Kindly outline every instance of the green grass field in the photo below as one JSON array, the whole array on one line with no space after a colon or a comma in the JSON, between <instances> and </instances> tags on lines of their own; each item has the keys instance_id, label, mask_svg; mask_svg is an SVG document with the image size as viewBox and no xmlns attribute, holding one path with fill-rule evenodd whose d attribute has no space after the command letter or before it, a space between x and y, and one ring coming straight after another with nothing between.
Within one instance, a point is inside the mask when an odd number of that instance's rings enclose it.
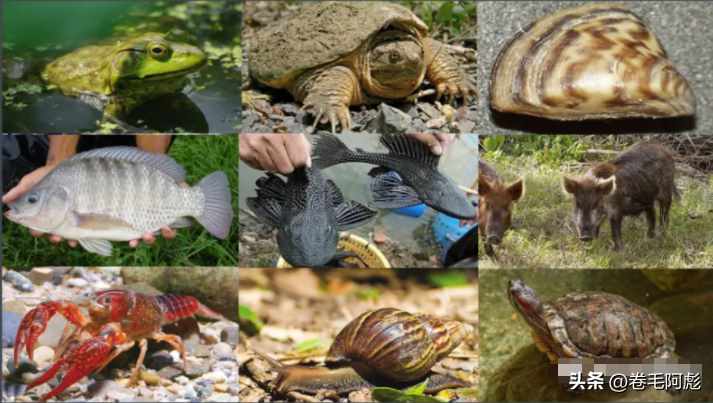
<instances>
[{"instance_id":1,"label":"green grass field","mask_svg":"<svg viewBox=\"0 0 713 403\"><path fill-rule=\"evenodd\" d=\"M172 146L169 154L187 170L187 183L194 185L205 176L217 170L223 170L228 176L232 192L233 211L236 212L229 238L224 241L212 236L196 223L192 227L179 229L175 239L167 240L159 237L154 245L150 246L142 243L137 249L130 248L127 242L113 242L114 249L112 257L104 257L87 252L80 247L70 248L65 242L57 246L51 244L47 238L33 238L27 229L7 220L3 222L4 240L3 244L4 266L14 268L23 268L41 266L237 266L238 247L237 194L238 185L237 162L237 136L223 136L177 136Z\"/></svg>"},{"instance_id":2,"label":"green grass field","mask_svg":"<svg viewBox=\"0 0 713 403\"><path fill-rule=\"evenodd\" d=\"M513 207L513 228L507 232L502 244L496 248L498 259L494 261L485 255L482 240L479 246L479 267L484 268L692 268L713 267L713 176L708 175L708 181L677 175L676 182L682 198L674 201L670 214L669 226L665 237L646 238L646 224L644 216L634 217L629 216L624 219L622 233L624 248L619 252L613 252L610 228L607 220L602 226L599 238L588 244L578 241L572 219L573 202L561 189L562 174L582 174L582 168L574 164L575 160L541 164L532 156L513 156L498 152L485 152L480 155L498 170L508 183L520 176L524 177L526 190L525 197Z\"/></svg>"}]
</instances>

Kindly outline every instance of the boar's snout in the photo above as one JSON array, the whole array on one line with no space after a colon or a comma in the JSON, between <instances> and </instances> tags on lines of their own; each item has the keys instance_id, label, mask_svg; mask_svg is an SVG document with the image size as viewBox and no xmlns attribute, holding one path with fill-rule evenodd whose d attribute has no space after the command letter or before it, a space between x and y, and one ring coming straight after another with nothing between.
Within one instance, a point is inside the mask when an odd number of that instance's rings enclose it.
<instances>
[{"instance_id":1,"label":"boar's snout","mask_svg":"<svg viewBox=\"0 0 713 403\"><path fill-rule=\"evenodd\" d=\"M501 235L493 234L489 234L487 237L487 242L494 245L499 245L502 241L502 237Z\"/></svg>"}]
</instances>

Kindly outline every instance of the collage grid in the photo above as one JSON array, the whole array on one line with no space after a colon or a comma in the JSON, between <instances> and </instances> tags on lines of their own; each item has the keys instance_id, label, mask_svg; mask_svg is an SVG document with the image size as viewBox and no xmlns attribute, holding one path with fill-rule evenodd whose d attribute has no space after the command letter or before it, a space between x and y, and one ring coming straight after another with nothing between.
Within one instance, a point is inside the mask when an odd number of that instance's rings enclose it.
<instances>
[{"instance_id":1,"label":"collage grid","mask_svg":"<svg viewBox=\"0 0 713 403\"><path fill-rule=\"evenodd\" d=\"M713 401L713 70L713 5L705 1L630 1L314 0L6 0L0 3L2 170L2 401L181 402L310 402Z\"/></svg>"}]
</instances>

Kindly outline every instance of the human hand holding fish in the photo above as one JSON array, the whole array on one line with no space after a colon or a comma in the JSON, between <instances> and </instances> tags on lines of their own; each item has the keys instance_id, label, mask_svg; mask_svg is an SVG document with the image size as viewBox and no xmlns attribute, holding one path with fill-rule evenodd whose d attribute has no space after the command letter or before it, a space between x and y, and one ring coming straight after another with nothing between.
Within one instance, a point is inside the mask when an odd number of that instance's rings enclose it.
<instances>
[{"instance_id":1,"label":"human hand holding fish","mask_svg":"<svg viewBox=\"0 0 713 403\"><path fill-rule=\"evenodd\" d=\"M34 185L38 183L50 172L57 166L58 162L43 166L23 176L17 185L8 191L2 198L2 203L7 204L11 203L19 198L30 190ZM142 238L129 241L129 246L136 249L142 240L147 244L152 245L156 240L156 236L150 232L143 234ZM28 229L33 237L40 237L47 235L50 242L54 244L59 244L64 240L61 236L54 234L48 234L32 229ZM174 239L177 231L167 226L160 229L160 234L167 239ZM78 246L77 240L67 240L68 245L73 248ZM180 185L187 187L189 186L185 182Z\"/></svg>"},{"instance_id":2,"label":"human hand holding fish","mask_svg":"<svg viewBox=\"0 0 713 403\"><path fill-rule=\"evenodd\" d=\"M240 159L250 166L256 169L288 174L293 173L297 167L311 167L311 144L302 133L244 133L239 135L239 153Z\"/></svg>"}]
</instances>

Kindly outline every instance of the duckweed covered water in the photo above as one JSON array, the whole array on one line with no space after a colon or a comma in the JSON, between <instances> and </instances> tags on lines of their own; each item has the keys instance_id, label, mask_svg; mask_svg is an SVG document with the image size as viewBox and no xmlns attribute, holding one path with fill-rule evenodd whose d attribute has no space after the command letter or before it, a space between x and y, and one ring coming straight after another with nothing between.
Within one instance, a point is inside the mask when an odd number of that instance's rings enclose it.
<instances>
[{"instance_id":1,"label":"duckweed covered water","mask_svg":"<svg viewBox=\"0 0 713 403\"><path fill-rule=\"evenodd\" d=\"M3 132L33 132L38 133L110 131L113 127L110 122L101 126L101 112L76 98L63 95L59 90L49 88L40 75L45 66L51 61L80 47L114 41L119 38L150 32L165 33L169 40L191 44L201 49L208 58L208 64L198 71L189 75L188 83L183 92L152 100L136 108L124 120L129 126L143 131L215 133L235 133L240 122L240 22L242 10L241 3L230 1L195 1L180 3L165 1L148 2L126 1L28 1L8 0L3 3Z\"/></svg>"}]
</instances>

